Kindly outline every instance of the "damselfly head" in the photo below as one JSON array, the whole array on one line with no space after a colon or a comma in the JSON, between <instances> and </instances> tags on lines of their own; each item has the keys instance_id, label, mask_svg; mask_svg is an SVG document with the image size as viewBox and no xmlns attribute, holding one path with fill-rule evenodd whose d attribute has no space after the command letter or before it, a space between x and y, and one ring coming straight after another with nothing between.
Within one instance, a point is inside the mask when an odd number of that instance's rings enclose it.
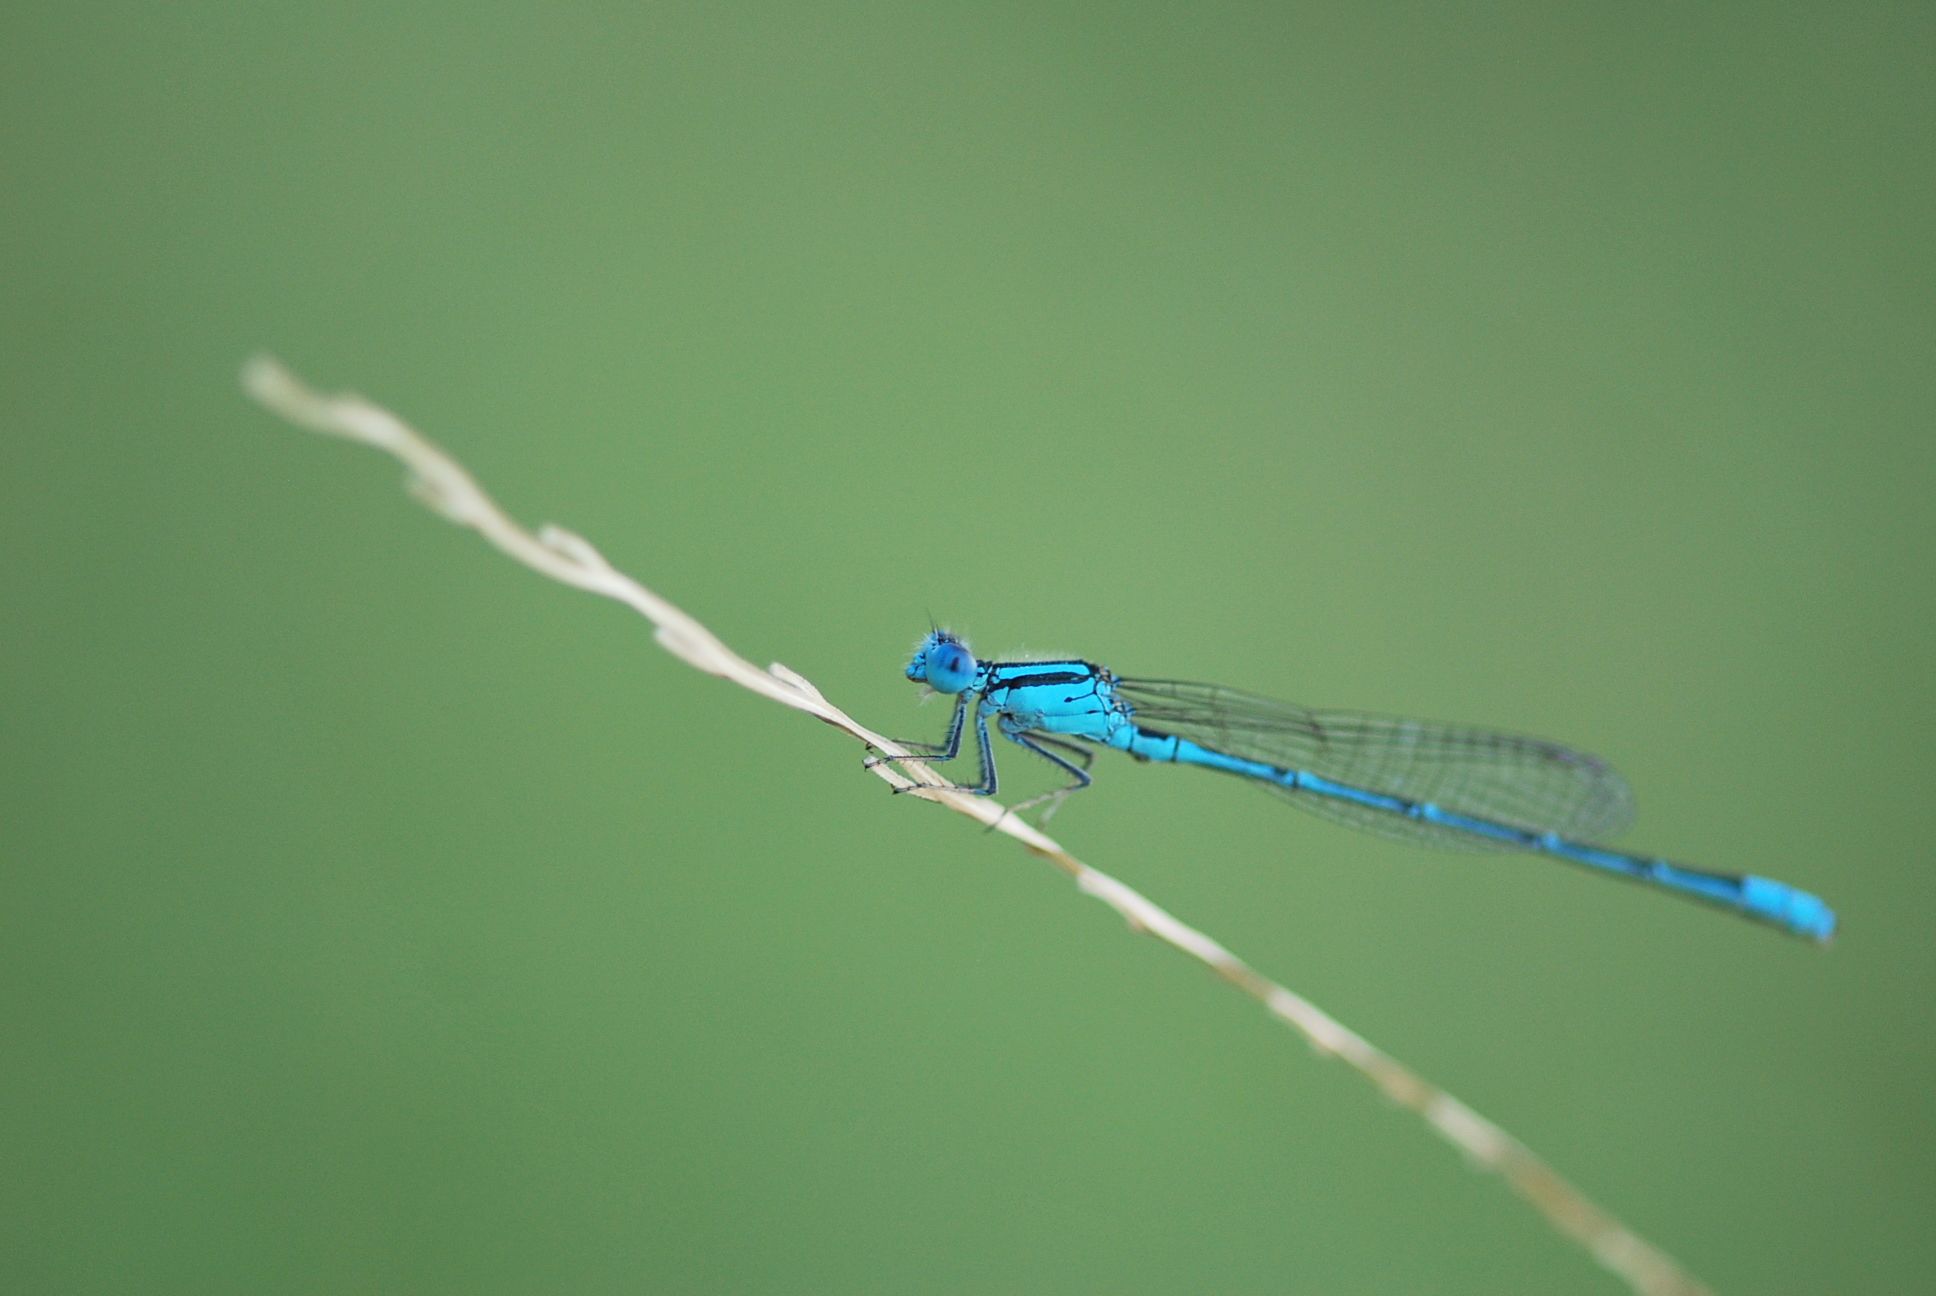
<instances>
[{"instance_id":1,"label":"damselfly head","mask_svg":"<svg viewBox=\"0 0 1936 1296\"><path fill-rule=\"evenodd\" d=\"M906 669L906 676L910 681L928 684L936 693L957 694L973 683L977 669L975 658L964 642L952 633L936 628L922 639Z\"/></svg>"}]
</instances>

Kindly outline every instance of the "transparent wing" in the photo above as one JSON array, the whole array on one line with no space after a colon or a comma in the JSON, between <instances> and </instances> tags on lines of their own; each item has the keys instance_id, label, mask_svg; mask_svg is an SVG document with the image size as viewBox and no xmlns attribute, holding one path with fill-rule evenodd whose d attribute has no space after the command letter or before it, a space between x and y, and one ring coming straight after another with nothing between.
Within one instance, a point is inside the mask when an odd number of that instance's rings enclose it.
<instances>
[{"instance_id":1,"label":"transparent wing","mask_svg":"<svg viewBox=\"0 0 1936 1296\"><path fill-rule=\"evenodd\" d=\"M1604 760L1548 741L1466 727L1346 711L1309 709L1215 685L1163 680L1118 679L1117 695L1131 706L1137 723L1238 757L1309 772L1368 791L1436 804L1442 808L1534 831L1594 842L1616 835L1633 821L1634 801L1626 781ZM1388 837L1452 848L1499 849L1507 847L1469 834L1306 791L1265 785L1315 814Z\"/></svg>"}]
</instances>

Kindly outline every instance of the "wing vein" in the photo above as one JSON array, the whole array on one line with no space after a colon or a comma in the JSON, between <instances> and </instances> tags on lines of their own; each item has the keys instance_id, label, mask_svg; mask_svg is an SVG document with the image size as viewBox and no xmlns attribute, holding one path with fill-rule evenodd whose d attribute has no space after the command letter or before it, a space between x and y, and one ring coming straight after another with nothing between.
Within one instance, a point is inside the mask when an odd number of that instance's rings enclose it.
<instances>
[{"instance_id":1,"label":"wing vein","mask_svg":"<svg viewBox=\"0 0 1936 1296\"><path fill-rule=\"evenodd\" d=\"M1619 834L1633 819L1634 797L1624 778L1603 759L1547 740L1465 726L1351 711L1307 708L1216 685L1169 680L1119 679L1116 690L1139 724L1242 758L1314 773L1328 780L1538 832L1595 842ZM1271 788L1310 812L1387 836L1444 847L1502 849L1503 843L1314 793L1275 786Z\"/></svg>"}]
</instances>

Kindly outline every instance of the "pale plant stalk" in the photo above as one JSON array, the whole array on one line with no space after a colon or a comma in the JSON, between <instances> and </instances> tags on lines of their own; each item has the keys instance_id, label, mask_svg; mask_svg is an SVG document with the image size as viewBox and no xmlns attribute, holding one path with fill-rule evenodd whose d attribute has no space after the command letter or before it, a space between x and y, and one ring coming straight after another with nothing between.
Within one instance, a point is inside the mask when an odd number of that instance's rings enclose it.
<instances>
[{"instance_id":1,"label":"pale plant stalk","mask_svg":"<svg viewBox=\"0 0 1936 1296\"><path fill-rule=\"evenodd\" d=\"M1181 921L1128 885L1079 861L1058 843L993 800L956 792L925 763L874 766L874 775L990 826L1070 876L1082 892L1111 907L1136 932L1150 935L1206 966L1302 1037L1320 1054L1339 1057L1399 1105L1416 1113L1478 1168L1497 1173L1556 1230L1585 1247L1596 1260L1644 1296L1695 1296L1710 1289L1588 1197L1502 1128L1379 1050L1298 994L1260 974L1217 941ZM628 605L650 621L660 646L693 667L812 716L893 758L909 754L890 739L860 724L826 699L808 680L777 662L763 669L738 655L689 614L611 566L587 540L550 524L532 534L507 515L459 463L392 413L355 395L317 393L272 359L257 356L244 367L243 386L259 403L297 425L380 448L406 465L411 493L449 520L473 529L506 555L552 579Z\"/></svg>"}]
</instances>

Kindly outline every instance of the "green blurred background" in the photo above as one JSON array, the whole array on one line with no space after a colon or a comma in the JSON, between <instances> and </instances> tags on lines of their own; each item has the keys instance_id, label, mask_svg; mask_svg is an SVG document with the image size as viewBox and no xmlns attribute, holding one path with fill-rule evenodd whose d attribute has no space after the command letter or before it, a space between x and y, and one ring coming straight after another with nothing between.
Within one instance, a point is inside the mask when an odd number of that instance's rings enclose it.
<instances>
[{"instance_id":1,"label":"green blurred background","mask_svg":"<svg viewBox=\"0 0 1936 1296\"><path fill-rule=\"evenodd\" d=\"M0 524L6 537L0 761L0 1288L36 1292L1612 1292L1617 1284L1365 1085L997 837L885 792L843 737L673 662L627 613L530 576L405 500L392 464L290 431L241 399L234 372L255 348L391 405L457 452L520 517L570 524L756 660L782 659L877 729L922 736L944 723L898 675L931 610L989 651L1056 650L1318 702L1484 721L1602 750L1637 783L1646 847L1818 888L1846 921L1831 951L1535 860L1426 854L1331 827L1222 781L1112 760L1057 832L1500 1121L1701 1276L1735 1293L1926 1288L1936 1244L1931 827L1932 709L1932 11L1927 5L1650 8L1158 6L10 6L0 21Z\"/></svg>"}]
</instances>

